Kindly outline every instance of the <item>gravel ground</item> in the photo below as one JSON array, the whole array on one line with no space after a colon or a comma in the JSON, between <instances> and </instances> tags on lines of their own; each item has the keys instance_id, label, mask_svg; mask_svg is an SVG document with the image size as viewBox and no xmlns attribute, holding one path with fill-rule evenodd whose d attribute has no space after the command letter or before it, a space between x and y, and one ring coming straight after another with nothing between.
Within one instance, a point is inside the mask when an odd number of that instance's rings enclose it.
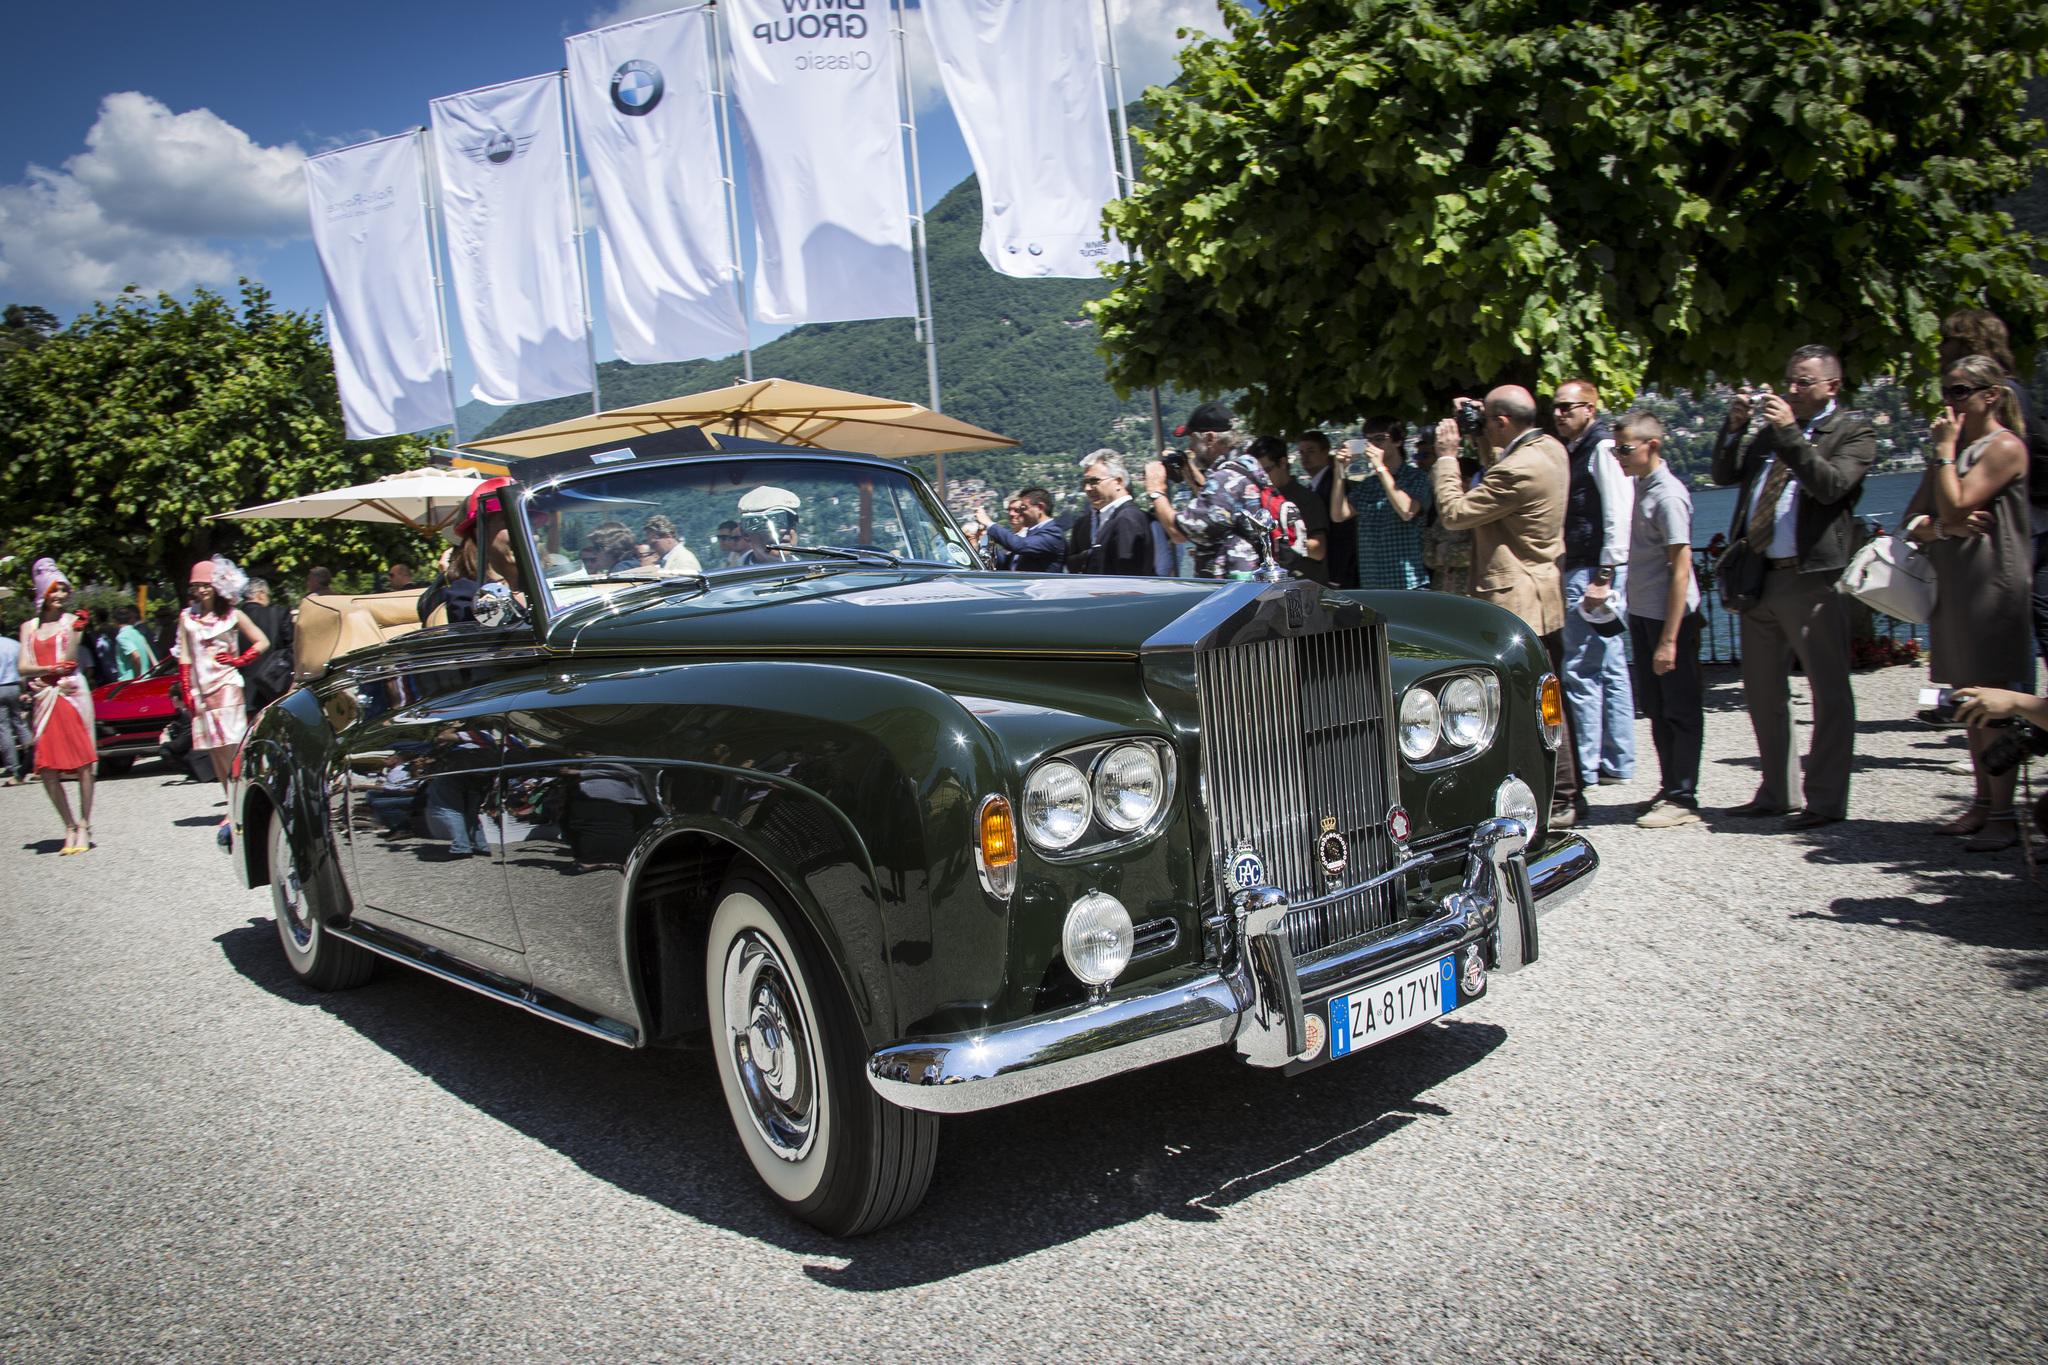
<instances>
[{"instance_id":1,"label":"gravel ground","mask_svg":"<svg viewBox=\"0 0 2048 1365\"><path fill-rule=\"evenodd\" d=\"M2027 883L2018 851L1976 858L1926 831L1967 783L1947 770L1956 741L1912 722L1916 671L1860 677L1860 759L1851 822L1792 836L1753 820L1640 832L1627 809L1655 786L1646 725L1638 780L1593 792L1604 873L1594 893L1544 921L1544 960L1447 1022L1289 1082L1212 1054L945 1125L938 1184L912 1220L859 1243L834 1243L785 1218L756 1191L703 1052L627 1054L398 968L357 992L316 997L283 968L264 893L238 890L212 841L218 794L152 766L103 785L92 854L59 859L56 820L38 790L0 790L11 845L0 853L0 1145L0 1357L40 1361L1302 1360L2040 1360L2048 1204L2042 1145L2048 896ZM1734 805L1753 791L1748 726L1731 673L1712 670L1706 801Z\"/></svg>"}]
</instances>

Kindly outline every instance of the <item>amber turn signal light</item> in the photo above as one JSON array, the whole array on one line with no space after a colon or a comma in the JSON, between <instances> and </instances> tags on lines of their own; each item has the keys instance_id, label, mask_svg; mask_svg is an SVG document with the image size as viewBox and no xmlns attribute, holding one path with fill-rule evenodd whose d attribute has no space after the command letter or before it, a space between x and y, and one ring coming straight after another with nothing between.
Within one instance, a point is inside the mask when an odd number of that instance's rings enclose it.
<instances>
[{"instance_id":1,"label":"amber turn signal light","mask_svg":"<svg viewBox=\"0 0 2048 1365\"><path fill-rule=\"evenodd\" d=\"M990 895L1005 899L1014 892L1018 851L1016 828L1010 803L1002 796L989 796L981 805L978 818L979 834L976 850L977 869L984 888Z\"/></svg>"},{"instance_id":2,"label":"amber turn signal light","mask_svg":"<svg viewBox=\"0 0 2048 1365\"><path fill-rule=\"evenodd\" d=\"M1565 715L1561 684L1556 676L1547 674L1542 678L1539 688L1539 706L1543 738L1548 748L1556 749L1562 741Z\"/></svg>"}]
</instances>

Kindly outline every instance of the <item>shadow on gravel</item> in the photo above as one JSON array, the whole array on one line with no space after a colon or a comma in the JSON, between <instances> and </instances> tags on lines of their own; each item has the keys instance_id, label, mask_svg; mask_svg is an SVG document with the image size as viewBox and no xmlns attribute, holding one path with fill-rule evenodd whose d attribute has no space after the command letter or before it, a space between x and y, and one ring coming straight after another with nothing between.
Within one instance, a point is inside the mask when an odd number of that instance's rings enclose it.
<instances>
[{"instance_id":1,"label":"shadow on gravel","mask_svg":"<svg viewBox=\"0 0 2048 1365\"><path fill-rule=\"evenodd\" d=\"M1992 960L2014 990L2029 991L2048 985L2048 893L2030 882L2018 848L1992 855L1962 854L1955 840L1902 829L1896 824L1854 819L1797 836L1811 845L1809 862L1871 865L1908 880L1915 895L1836 898L1825 911L1803 912L1795 917L1874 926L1938 936L1962 944L1998 951Z\"/></svg>"},{"instance_id":2,"label":"shadow on gravel","mask_svg":"<svg viewBox=\"0 0 2048 1365\"><path fill-rule=\"evenodd\" d=\"M928 1283L1004 1262L1153 1215L1194 1223L1222 1221L1245 1199L1319 1170L1413 1123L1449 1114L1417 1097L1482 1060L1507 1037L1500 1026L1447 1020L1292 1080L1211 1052L1006 1108L944 1120L935 1185L923 1206L905 1222L858 1241L834 1241L794 1221L768 1200L737 1142L708 1052L617 1049L387 962L367 988L324 995L305 989L284 965L271 920L256 919L216 939L229 963L245 978L287 1002L321 1009L463 1101L555 1150L598 1179L683 1214L814 1259L805 1272L822 1285L863 1293Z\"/></svg>"}]
</instances>

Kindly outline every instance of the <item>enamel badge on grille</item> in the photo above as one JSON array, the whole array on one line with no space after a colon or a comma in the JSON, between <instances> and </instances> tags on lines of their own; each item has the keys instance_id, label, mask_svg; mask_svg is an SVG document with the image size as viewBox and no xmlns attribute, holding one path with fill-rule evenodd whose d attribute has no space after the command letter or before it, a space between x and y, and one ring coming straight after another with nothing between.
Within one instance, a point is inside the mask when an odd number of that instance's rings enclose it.
<instances>
[{"instance_id":1,"label":"enamel badge on grille","mask_svg":"<svg viewBox=\"0 0 2048 1365\"><path fill-rule=\"evenodd\" d=\"M1334 876L1342 873L1348 866L1349 851L1347 842L1337 828L1337 819L1332 816L1324 816L1321 822L1321 834L1316 847L1319 863L1327 874Z\"/></svg>"},{"instance_id":2,"label":"enamel badge on grille","mask_svg":"<svg viewBox=\"0 0 2048 1365\"><path fill-rule=\"evenodd\" d=\"M1249 843L1240 843L1232 856L1229 872L1230 885L1233 891L1246 891L1263 884L1265 880L1265 872L1262 860Z\"/></svg>"}]
</instances>

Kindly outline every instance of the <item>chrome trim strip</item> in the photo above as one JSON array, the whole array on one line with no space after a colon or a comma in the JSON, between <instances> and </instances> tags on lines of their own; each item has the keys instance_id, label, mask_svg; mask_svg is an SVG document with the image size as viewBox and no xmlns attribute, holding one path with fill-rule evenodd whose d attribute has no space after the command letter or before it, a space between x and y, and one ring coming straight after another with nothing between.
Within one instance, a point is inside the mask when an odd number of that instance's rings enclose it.
<instances>
[{"instance_id":1,"label":"chrome trim strip","mask_svg":"<svg viewBox=\"0 0 2048 1365\"><path fill-rule=\"evenodd\" d=\"M426 959L422 954L433 950L415 946L401 936L364 925L353 925L345 929L329 924L323 928L336 937L377 954L502 1003L509 1004L544 1019L628 1049L639 1047L638 1031L626 1025L592 1014L588 1020L566 1011L584 1012L567 1002L528 987L518 988L527 994L519 994Z\"/></svg>"}]
</instances>

